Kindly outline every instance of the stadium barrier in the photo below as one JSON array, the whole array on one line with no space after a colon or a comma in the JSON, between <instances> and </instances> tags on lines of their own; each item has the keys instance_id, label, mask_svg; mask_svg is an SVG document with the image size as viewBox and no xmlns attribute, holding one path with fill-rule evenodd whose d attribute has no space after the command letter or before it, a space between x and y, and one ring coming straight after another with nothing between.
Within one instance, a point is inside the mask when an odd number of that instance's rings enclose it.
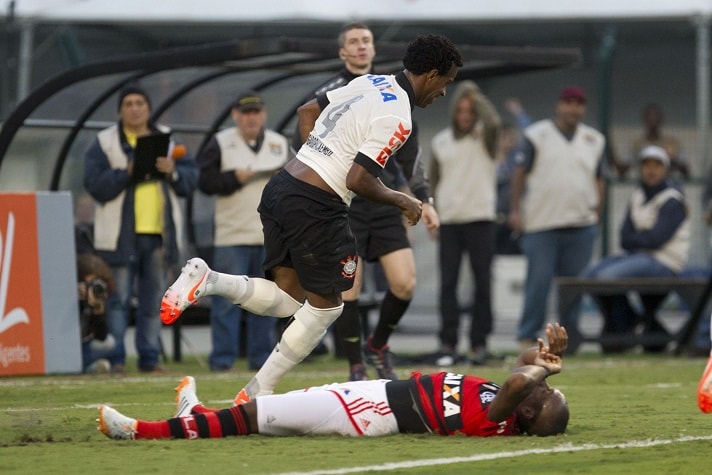
<instances>
[{"instance_id":1,"label":"stadium barrier","mask_svg":"<svg viewBox=\"0 0 712 475\"><path fill-rule=\"evenodd\" d=\"M0 376L63 373L80 373L82 369L75 252L71 193L67 192L38 192L34 193L0 193Z\"/></svg>"}]
</instances>

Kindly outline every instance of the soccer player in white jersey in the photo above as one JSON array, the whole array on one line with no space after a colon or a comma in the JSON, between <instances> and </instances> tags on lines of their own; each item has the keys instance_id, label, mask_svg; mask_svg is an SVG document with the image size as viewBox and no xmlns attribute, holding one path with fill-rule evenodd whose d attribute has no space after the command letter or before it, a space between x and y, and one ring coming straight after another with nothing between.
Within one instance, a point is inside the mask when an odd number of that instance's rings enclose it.
<instances>
[{"instance_id":1,"label":"soccer player in white jersey","mask_svg":"<svg viewBox=\"0 0 712 475\"><path fill-rule=\"evenodd\" d=\"M205 295L222 295L249 312L281 318L293 316L294 320L286 329L269 358L253 378L235 397L235 404L241 404L259 396L271 394L280 379L307 356L322 337L331 323L340 316L343 306L341 292L352 287L357 265L357 246L348 224L348 206L354 193L372 201L397 206L412 225L421 218L422 202L406 194L386 187L378 177L390 156L407 140L412 128L411 112L415 106L425 107L445 94L446 85L452 83L462 62L459 52L448 38L438 35L420 36L410 43L403 58L404 70L396 75L366 75L356 79L343 88L331 91L319 102L312 100L299 108L299 131L307 140L298 153L266 186L258 209L263 226L266 255L264 266L268 280L213 272L200 258L189 259L177 280L165 293L161 306L162 322L169 324L176 320L184 309Z\"/></svg>"},{"instance_id":2,"label":"soccer player in white jersey","mask_svg":"<svg viewBox=\"0 0 712 475\"><path fill-rule=\"evenodd\" d=\"M374 202L355 196L348 209L349 224L358 245L359 263L352 288L342 293L343 305L342 313L332 326L336 356L342 354L348 363L350 381L369 379L364 361L375 369L379 379L398 379L394 369L394 358L388 343L390 337L409 307L416 285L416 272L414 254L400 210L393 206ZM417 125L414 121L412 130L406 143L388 161L380 176L385 186L402 191L406 185L411 194L423 202L421 221L431 235L438 229L439 221L421 158ZM338 74L319 86L308 99L325 95L329 91L342 87L354 79L374 72L372 63L376 53L373 32L363 23L351 23L343 27L338 37L339 54L344 66ZM365 267L369 265L380 266L388 288L380 289L376 277L367 284L369 292L384 291L382 296L373 296L378 303L378 321L362 343L362 311L360 297L367 274ZM298 133L292 134L295 153L308 138L308 129L304 138ZM319 354L319 343L312 354ZM374 267L371 273L376 274L379 270Z\"/></svg>"}]
</instances>

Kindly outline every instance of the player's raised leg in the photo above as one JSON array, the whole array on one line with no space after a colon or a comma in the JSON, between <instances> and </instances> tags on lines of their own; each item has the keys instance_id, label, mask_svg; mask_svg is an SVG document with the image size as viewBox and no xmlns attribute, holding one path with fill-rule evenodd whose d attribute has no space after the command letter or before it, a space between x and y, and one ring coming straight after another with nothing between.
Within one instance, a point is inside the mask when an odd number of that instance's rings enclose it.
<instances>
[{"instance_id":1,"label":"player's raised leg","mask_svg":"<svg viewBox=\"0 0 712 475\"><path fill-rule=\"evenodd\" d=\"M279 288L274 282L261 278L250 277L243 275L233 275L217 272L210 269L204 260L196 257L187 261L178 278L167 290L164 295L161 304L160 315L164 324L170 324L176 321L185 309L194 304L202 297L210 295L218 295L229 299L249 312L281 318L290 317L300 308L301 304Z\"/></svg>"}]
</instances>

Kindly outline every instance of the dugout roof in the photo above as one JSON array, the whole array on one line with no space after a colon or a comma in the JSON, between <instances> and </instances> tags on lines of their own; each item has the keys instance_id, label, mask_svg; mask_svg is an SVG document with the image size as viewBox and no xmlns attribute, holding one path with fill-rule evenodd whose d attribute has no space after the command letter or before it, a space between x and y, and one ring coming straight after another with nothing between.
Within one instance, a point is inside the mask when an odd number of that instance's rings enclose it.
<instances>
[{"instance_id":1,"label":"dugout roof","mask_svg":"<svg viewBox=\"0 0 712 475\"><path fill-rule=\"evenodd\" d=\"M197 154L229 116L231 99L238 90L254 89L266 95L270 113L270 128L286 133L291 131L295 111L315 85L332 75L342 67L342 62L335 57L333 44L320 38L296 37L281 37L272 39L240 40L184 47L85 64L47 80L20 103L7 118L0 133L0 189L17 189L19 178L22 189L54 190L75 188L83 152L95 132L116 121L116 93L127 82L140 80L151 96L153 119L172 127L183 136L193 154ZM501 47L457 44L466 62L457 79L478 79L576 65L582 59L579 50L567 48ZM402 67L400 60L407 43L379 41L375 66L379 72L395 72ZM29 148L36 149L38 140L42 142L41 153L22 153ZM33 174L28 186L26 172Z\"/></svg>"}]
</instances>

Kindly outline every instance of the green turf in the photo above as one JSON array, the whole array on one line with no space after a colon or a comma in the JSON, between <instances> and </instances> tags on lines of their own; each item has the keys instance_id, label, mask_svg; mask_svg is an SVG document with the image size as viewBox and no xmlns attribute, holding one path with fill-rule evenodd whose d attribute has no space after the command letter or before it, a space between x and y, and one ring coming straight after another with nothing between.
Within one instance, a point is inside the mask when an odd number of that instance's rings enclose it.
<instances>
[{"instance_id":1,"label":"green turf","mask_svg":"<svg viewBox=\"0 0 712 475\"><path fill-rule=\"evenodd\" d=\"M368 468L398 473L440 474L461 473L533 474L586 473L674 474L709 473L712 456L712 415L703 415L696 407L696 388L706 361L702 359L631 355L613 358L585 355L566 360L563 374L552 377L549 383L562 389L570 402L571 418L567 435L547 438L517 437L483 439L426 435L377 438L308 437L276 438L261 436L208 440L112 441L96 431L96 404L109 403L128 415L145 419L170 418L175 408L173 387L184 373L196 376L199 396L207 406L225 406L251 374L243 369L227 374L211 374L189 358L182 364L169 364L172 374L151 377L130 371L124 376L57 376L0 378L0 473L131 473L176 474L209 473L267 474L291 472L335 473L363 473ZM326 358L303 364L289 374L278 387L280 391L341 380L346 376L345 363ZM508 372L504 366L476 369L476 374L501 382ZM428 460L433 465L415 466L398 464ZM474 369L463 366L453 369L465 373ZM413 368L399 368L404 377ZM435 459L449 459L451 463L439 462ZM416 368L431 372L437 368ZM461 457L459 464L451 459Z\"/></svg>"}]
</instances>

